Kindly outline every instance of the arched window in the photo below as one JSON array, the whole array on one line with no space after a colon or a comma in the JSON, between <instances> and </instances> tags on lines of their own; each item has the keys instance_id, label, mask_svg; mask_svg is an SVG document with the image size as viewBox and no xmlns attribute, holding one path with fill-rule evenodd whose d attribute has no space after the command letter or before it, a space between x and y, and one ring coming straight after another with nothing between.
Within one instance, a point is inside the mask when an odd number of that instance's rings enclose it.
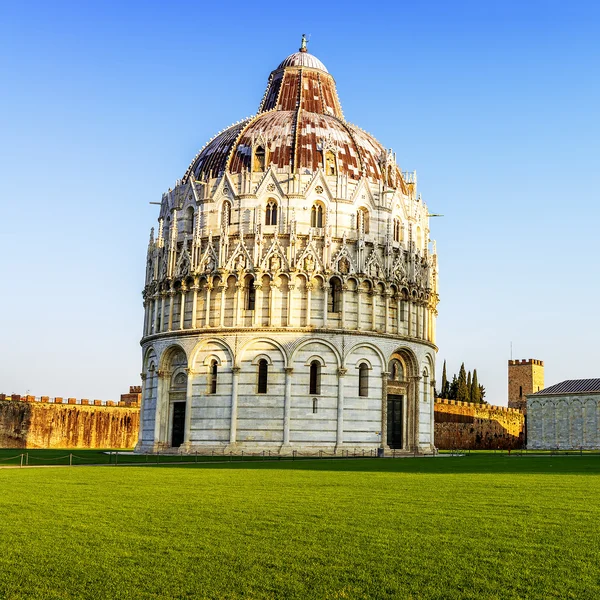
<instances>
[{"instance_id":1,"label":"arched window","mask_svg":"<svg viewBox=\"0 0 600 600\"><path fill-rule=\"evenodd\" d=\"M277 225L278 209L277 202L273 199L269 199L266 206L265 217L265 225Z\"/></svg>"},{"instance_id":2,"label":"arched window","mask_svg":"<svg viewBox=\"0 0 600 600\"><path fill-rule=\"evenodd\" d=\"M227 225L227 226L231 225L231 203L228 201L224 201L222 206L221 223L223 225Z\"/></svg>"},{"instance_id":3,"label":"arched window","mask_svg":"<svg viewBox=\"0 0 600 600\"><path fill-rule=\"evenodd\" d=\"M341 311L341 299L342 289L341 285L340 280L336 278L332 278L330 281L330 289L328 301L328 312L336 313Z\"/></svg>"},{"instance_id":4,"label":"arched window","mask_svg":"<svg viewBox=\"0 0 600 600\"><path fill-rule=\"evenodd\" d=\"M194 208L190 205L186 210L184 228L186 234L192 234L194 225L194 213L195 215Z\"/></svg>"},{"instance_id":5,"label":"arched window","mask_svg":"<svg viewBox=\"0 0 600 600\"><path fill-rule=\"evenodd\" d=\"M266 154L264 146L258 146L255 151L254 156L254 166L253 170L256 172L264 172L266 164Z\"/></svg>"},{"instance_id":6,"label":"arched window","mask_svg":"<svg viewBox=\"0 0 600 600\"><path fill-rule=\"evenodd\" d=\"M318 410L318 400L319 399L315 398L313 400L313 405L312 410L313 414L316 414Z\"/></svg>"},{"instance_id":7,"label":"arched window","mask_svg":"<svg viewBox=\"0 0 600 600\"><path fill-rule=\"evenodd\" d=\"M260 359L258 363L258 386L257 393L267 393L268 381L268 363L266 359Z\"/></svg>"},{"instance_id":8,"label":"arched window","mask_svg":"<svg viewBox=\"0 0 600 600\"><path fill-rule=\"evenodd\" d=\"M365 208L360 208L357 212L357 230L361 233L369 233L369 211Z\"/></svg>"},{"instance_id":9,"label":"arched window","mask_svg":"<svg viewBox=\"0 0 600 600\"><path fill-rule=\"evenodd\" d=\"M395 242L400 242L401 240L401 222L399 218L395 218L394 220L393 231L393 238Z\"/></svg>"},{"instance_id":10,"label":"arched window","mask_svg":"<svg viewBox=\"0 0 600 600\"><path fill-rule=\"evenodd\" d=\"M366 363L361 363L359 366L359 396L364 397L368 396L368 372L369 368Z\"/></svg>"},{"instance_id":11,"label":"arched window","mask_svg":"<svg viewBox=\"0 0 600 600\"><path fill-rule=\"evenodd\" d=\"M255 310L255 294L254 279L253 277L249 277L246 282L246 310L252 311Z\"/></svg>"},{"instance_id":12,"label":"arched window","mask_svg":"<svg viewBox=\"0 0 600 600\"><path fill-rule=\"evenodd\" d=\"M210 394L217 394L217 381L218 365L217 360L213 359L210 364Z\"/></svg>"},{"instance_id":13,"label":"arched window","mask_svg":"<svg viewBox=\"0 0 600 600\"><path fill-rule=\"evenodd\" d=\"M333 152L327 151L325 155L325 171L326 175L336 175L337 171L335 156Z\"/></svg>"},{"instance_id":14,"label":"arched window","mask_svg":"<svg viewBox=\"0 0 600 600\"><path fill-rule=\"evenodd\" d=\"M314 395L320 395L321 379L321 365L318 360L313 360L310 364L309 390L309 394Z\"/></svg>"},{"instance_id":15,"label":"arched window","mask_svg":"<svg viewBox=\"0 0 600 600\"><path fill-rule=\"evenodd\" d=\"M311 227L319 228L323 228L323 206L320 204L314 204L311 211Z\"/></svg>"}]
</instances>

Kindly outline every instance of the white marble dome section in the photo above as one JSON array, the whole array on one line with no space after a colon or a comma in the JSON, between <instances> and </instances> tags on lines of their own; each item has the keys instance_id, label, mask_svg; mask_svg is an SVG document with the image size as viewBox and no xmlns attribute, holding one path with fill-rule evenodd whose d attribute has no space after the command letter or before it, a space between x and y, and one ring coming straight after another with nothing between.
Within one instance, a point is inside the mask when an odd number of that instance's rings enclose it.
<instances>
[{"instance_id":1,"label":"white marble dome section","mask_svg":"<svg viewBox=\"0 0 600 600\"><path fill-rule=\"evenodd\" d=\"M299 123L336 121L354 145L325 137L310 138L309 155L299 145L306 138L283 139L280 129L256 128L252 117L230 129L217 161L201 152L180 181L162 197L157 230L152 230L148 250L144 290L143 361L143 399L138 452L245 452L298 453L392 450L398 453L433 453L433 416L438 273L435 245L430 239L428 209L417 192L416 173L401 171L393 153L363 131L344 122L333 85L324 67L303 63L312 56L300 51L302 60L288 57L271 76L262 106L269 105L266 115L281 112L293 131ZM292 118L283 93L301 95L308 84L317 86L322 98ZM310 126L303 135L316 135Z\"/></svg>"}]
</instances>

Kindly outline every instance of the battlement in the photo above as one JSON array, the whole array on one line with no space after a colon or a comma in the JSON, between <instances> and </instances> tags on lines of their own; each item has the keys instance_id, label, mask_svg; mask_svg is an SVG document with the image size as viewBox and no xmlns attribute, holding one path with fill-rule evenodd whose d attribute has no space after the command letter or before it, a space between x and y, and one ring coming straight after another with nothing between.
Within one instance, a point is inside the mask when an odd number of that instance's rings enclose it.
<instances>
[{"instance_id":1,"label":"battlement","mask_svg":"<svg viewBox=\"0 0 600 600\"><path fill-rule=\"evenodd\" d=\"M532 359L517 359L513 360L508 360L508 362L509 366L522 365L533 365L544 366L544 362L542 360Z\"/></svg>"},{"instance_id":2,"label":"battlement","mask_svg":"<svg viewBox=\"0 0 600 600\"><path fill-rule=\"evenodd\" d=\"M492 405L486 404L472 403L461 401L438 398L435 399L435 404L441 404L461 406L482 409L490 411L499 411L509 413L517 413L522 414L521 410L504 406Z\"/></svg>"},{"instance_id":3,"label":"battlement","mask_svg":"<svg viewBox=\"0 0 600 600\"><path fill-rule=\"evenodd\" d=\"M83 399L56 397L52 398L48 396L35 396L29 395L23 396L16 394L6 395L8 394L0 394L0 401L7 401L50 404L85 405L100 407L139 407L140 403L137 393L129 393L121 396L121 400L117 402L112 400L87 399Z\"/></svg>"}]
</instances>

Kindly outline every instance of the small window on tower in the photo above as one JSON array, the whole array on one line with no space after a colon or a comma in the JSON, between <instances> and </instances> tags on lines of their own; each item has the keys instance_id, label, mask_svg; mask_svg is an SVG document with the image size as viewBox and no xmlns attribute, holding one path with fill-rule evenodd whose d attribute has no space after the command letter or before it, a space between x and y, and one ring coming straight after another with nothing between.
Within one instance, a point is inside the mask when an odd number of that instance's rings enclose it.
<instances>
[{"instance_id":1,"label":"small window on tower","mask_svg":"<svg viewBox=\"0 0 600 600\"><path fill-rule=\"evenodd\" d=\"M254 279L250 278L247 284L246 297L246 310L252 311L255 310L255 301L256 293L254 285Z\"/></svg>"},{"instance_id":2,"label":"small window on tower","mask_svg":"<svg viewBox=\"0 0 600 600\"><path fill-rule=\"evenodd\" d=\"M258 380L257 393L267 393L268 381L268 363L266 359L260 359L258 363Z\"/></svg>"},{"instance_id":3,"label":"small window on tower","mask_svg":"<svg viewBox=\"0 0 600 600\"><path fill-rule=\"evenodd\" d=\"M311 227L318 228L323 228L323 206L320 204L314 204L311 211Z\"/></svg>"},{"instance_id":4,"label":"small window on tower","mask_svg":"<svg viewBox=\"0 0 600 600\"><path fill-rule=\"evenodd\" d=\"M361 233L369 233L369 211L365 208L360 208L357 212L357 230Z\"/></svg>"},{"instance_id":5,"label":"small window on tower","mask_svg":"<svg viewBox=\"0 0 600 600\"><path fill-rule=\"evenodd\" d=\"M522 386L520 386L519 391L519 397L522 397L523 393L522 388Z\"/></svg>"},{"instance_id":6,"label":"small window on tower","mask_svg":"<svg viewBox=\"0 0 600 600\"><path fill-rule=\"evenodd\" d=\"M265 225L277 225L278 209L277 202L271 198L267 203L265 214Z\"/></svg>"},{"instance_id":7,"label":"small window on tower","mask_svg":"<svg viewBox=\"0 0 600 600\"><path fill-rule=\"evenodd\" d=\"M320 395L321 364L317 360L313 360L310 365L309 388L309 394L314 395Z\"/></svg>"},{"instance_id":8,"label":"small window on tower","mask_svg":"<svg viewBox=\"0 0 600 600\"><path fill-rule=\"evenodd\" d=\"M332 151L327 151L325 158L325 171L327 175L336 175L337 172L335 156Z\"/></svg>"},{"instance_id":9,"label":"small window on tower","mask_svg":"<svg viewBox=\"0 0 600 600\"><path fill-rule=\"evenodd\" d=\"M217 394L217 373L218 365L217 361L213 359L211 362L210 371L210 394Z\"/></svg>"},{"instance_id":10,"label":"small window on tower","mask_svg":"<svg viewBox=\"0 0 600 600\"><path fill-rule=\"evenodd\" d=\"M255 151L254 158L254 169L252 169L256 172L264 172L266 163L266 154L265 150L263 146L258 146Z\"/></svg>"}]
</instances>

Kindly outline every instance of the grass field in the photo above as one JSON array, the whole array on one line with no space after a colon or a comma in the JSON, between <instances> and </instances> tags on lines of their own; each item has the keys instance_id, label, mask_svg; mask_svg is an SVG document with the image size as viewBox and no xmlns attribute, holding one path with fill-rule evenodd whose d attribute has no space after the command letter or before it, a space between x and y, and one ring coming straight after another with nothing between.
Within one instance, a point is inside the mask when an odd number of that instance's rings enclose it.
<instances>
[{"instance_id":1,"label":"grass field","mask_svg":"<svg viewBox=\"0 0 600 600\"><path fill-rule=\"evenodd\" d=\"M0 469L0 598L295 598L299 599L352 598L557 598L600 599L600 456L521 456L475 455L460 457L225 463L183 466Z\"/></svg>"}]
</instances>

